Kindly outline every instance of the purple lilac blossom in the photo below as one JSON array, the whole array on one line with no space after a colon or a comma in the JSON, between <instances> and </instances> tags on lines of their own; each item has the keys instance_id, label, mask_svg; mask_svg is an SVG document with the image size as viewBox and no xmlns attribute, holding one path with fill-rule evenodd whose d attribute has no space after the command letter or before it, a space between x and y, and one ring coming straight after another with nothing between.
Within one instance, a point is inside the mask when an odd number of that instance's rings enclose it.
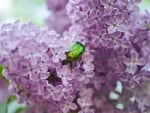
<instances>
[{"instance_id":1,"label":"purple lilac blossom","mask_svg":"<svg viewBox=\"0 0 150 113\"><path fill-rule=\"evenodd\" d=\"M68 2L68 0L46 0L47 5L48 9L50 12L50 13L46 20L46 23L49 29L50 30L54 30L61 34L63 34L64 31L68 30L71 25L71 23L66 12L66 5Z\"/></svg>"},{"instance_id":2,"label":"purple lilac blossom","mask_svg":"<svg viewBox=\"0 0 150 113\"><path fill-rule=\"evenodd\" d=\"M137 29L137 27L134 29L132 29L132 26L135 26L136 23L134 23L134 19L133 17L138 14L135 12L140 9L138 7L136 11L133 10L130 10L126 7L130 4L130 6L135 7L137 7L137 2L133 4L131 4L132 1L124 1L120 2L120 0L86 0L88 1L78 0L79 1L70 0L68 4L67 3L67 8L68 16L71 20L73 25L76 24L80 25L83 27L83 31L87 38L91 41L91 40L95 40L96 37L99 37L99 33L104 33L100 35L102 35L106 33L111 35L117 31L118 32L120 32L121 36L121 38L116 36L117 37L116 39L121 41L125 41L125 42L130 40L130 36L132 36L134 35L134 31L132 31ZM103 46L107 45L107 40L106 42L96 41L94 45L100 46L102 45ZM118 49L120 45L119 43L116 45L114 45L114 49L116 48L115 46L118 46ZM108 47L109 49L109 46L105 46ZM90 45L93 46L93 45L94 44Z\"/></svg>"},{"instance_id":3,"label":"purple lilac blossom","mask_svg":"<svg viewBox=\"0 0 150 113\"><path fill-rule=\"evenodd\" d=\"M87 113L148 113L150 110L150 104L148 100L150 99L150 81L149 77L150 77L150 31L150 23L149 19L150 15L147 11L145 14L140 14L138 5L141 0L71 0L57 1L47 0L47 5L52 14L48 19L50 20L48 24L49 30L45 29L45 30L39 28L31 24L32 23L20 25L18 21L13 24L3 24L0 30L0 64L4 66L3 74L10 82L10 91L15 94L21 102L25 102L31 107L27 109L27 113ZM62 61L66 58L65 52L69 51L72 44L78 41L82 43L85 47L85 51L78 60L74 61L70 64L62 65Z\"/></svg>"},{"instance_id":4,"label":"purple lilac blossom","mask_svg":"<svg viewBox=\"0 0 150 113\"><path fill-rule=\"evenodd\" d=\"M139 108L140 104L140 101L135 100L138 105L130 103L130 102L123 98L129 98L134 97L134 89L130 89L130 87L137 88L141 81L141 78L145 76L149 76L149 19L149 14L147 11L145 15L140 14L139 11L138 3L140 3L140 0L126 0L122 1L118 0L80 0L74 1L76 0L70 0L67 6L67 12L70 19L72 23L72 26L80 25L83 32L78 34L86 37L89 48L91 49L94 56L94 64L95 70L94 68L95 75L92 79L89 84L96 90L93 95L94 103L95 113L123 113L130 112L143 113L143 109ZM129 74L129 81L127 82L123 80L123 84L127 84L129 86L123 85L125 90L118 100L114 102L110 99L108 97L109 94L114 91L117 80L122 80L125 76L126 80ZM122 109L117 108L118 103L124 107ZM103 104L105 104L108 103L106 108ZM127 92L131 92L129 96Z\"/></svg>"},{"instance_id":5,"label":"purple lilac blossom","mask_svg":"<svg viewBox=\"0 0 150 113\"><path fill-rule=\"evenodd\" d=\"M73 28L70 28L70 32L64 34L64 37L62 37L54 31L49 31L45 29L41 29L35 26L30 23L21 25L19 21L14 22L16 23L10 24L6 24L2 25L0 32L0 47L2 51L6 51L0 53L1 58L0 60L0 64L4 67L3 74L10 82L9 88L11 92L15 94L21 102L25 102L30 105L37 103L47 102L48 103L54 102L57 107L64 113L68 113L71 110L77 110L77 101L74 99L79 98L77 95L85 83L81 80L78 79L83 76L88 79L94 76L94 65L92 64L93 58L88 48L86 48L83 57L90 56L89 58L83 59L81 56L80 60L73 62L73 68L71 69L70 65L62 65L62 61L66 58L65 52L69 51L72 44L78 41L83 40L84 45L84 37L76 37L76 31L71 32ZM69 36L70 33L72 33L72 37ZM93 74L92 76L89 74ZM89 81L85 82L88 83Z\"/></svg>"}]
</instances>

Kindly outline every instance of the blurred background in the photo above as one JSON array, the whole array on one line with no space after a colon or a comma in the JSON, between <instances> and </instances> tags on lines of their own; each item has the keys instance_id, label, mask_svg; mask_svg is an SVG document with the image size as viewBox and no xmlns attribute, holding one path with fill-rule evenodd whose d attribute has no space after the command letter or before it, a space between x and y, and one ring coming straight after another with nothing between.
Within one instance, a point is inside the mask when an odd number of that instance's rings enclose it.
<instances>
[{"instance_id":1,"label":"blurred background","mask_svg":"<svg viewBox=\"0 0 150 113\"><path fill-rule=\"evenodd\" d=\"M49 13L46 7L45 0L0 0L0 5L1 3L0 10L0 24L6 22L4 23L8 22L12 22L16 20L19 20L23 22L27 22L30 21L39 26L44 26L44 20L48 15Z\"/></svg>"},{"instance_id":2,"label":"blurred background","mask_svg":"<svg viewBox=\"0 0 150 113\"><path fill-rule=\"evenodd\" d=\"M141 4L139 5L140 7L141 12L144 13L146 9L147 10L150 10L150 0L142 0Z\"/></svg>"},{"instance_id":3,"label":"blurred background","mask_svg":"<svg viewBox=\"0 0 150 113\"><path fill-rule=\"evenodd\" d=\"M0 24L11 22L14 22L15 20L19 20L24 23L28 22L32 22L34 24L38 26L43 27L45 26L45 19L49 16L50 12L47 10L47 6L46 5L45 0L0 0L0 5L1 3L0 10ZM14 96L9 96L8 100L3 100L4 97L3 96L7 97L9 95L4 95L6 94L6 92L9 94L7 89L6 91L7 83L4 82L6 82L1 75L2 75L1 72L2 68L0 66L0 113L22 113L23 109L25 109L25 104L19 104ZM141 4L139 4L140 8L140 10L143 14L145 11L146 10L150 10L150 0L142 0ZM4 93L5 91L5 94Z\"/></svg>"},{"instance_id":4,"label":"blurred background","mask_svg":"<svg viewBox=\"0 0 150 113\"><path fill-rule=\"evenodd\" d=\"M1 5L0 8L0 24L6 22L4 23L8 22L12 22L16 20L19 20L23 22L29 22L29 21L34 23L35 24L39 26L45 26L44 20L49 14L49 13L46 6L45 1L46 0L0 0ZM150 9L150 0L142 0L141 5L140 3L141 12L144 12L146 8L147 9Z\"/></svg>"}]
</instances>

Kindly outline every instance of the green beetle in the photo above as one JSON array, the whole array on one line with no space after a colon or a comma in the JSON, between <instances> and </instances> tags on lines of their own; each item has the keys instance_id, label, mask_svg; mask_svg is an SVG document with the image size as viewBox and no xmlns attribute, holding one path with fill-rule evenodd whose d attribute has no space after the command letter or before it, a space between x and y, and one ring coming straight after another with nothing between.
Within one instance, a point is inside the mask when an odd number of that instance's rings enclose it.
<instances>
[{"instance_id":1,"label":"green beetle","mask_svg":"<svg viewBox=\"0 0 150 113\"><path fill-rule=\"evenodd\" d=\"M67 52L65 52L66 56L66 59L62 61L62 64L65 65L69 63L73 63L71 62L75 61L80 58L83 53L84 53L85 47L84 45L79 42L74 43L71 47L71 50Z\"/></svg>"}]
</instances>

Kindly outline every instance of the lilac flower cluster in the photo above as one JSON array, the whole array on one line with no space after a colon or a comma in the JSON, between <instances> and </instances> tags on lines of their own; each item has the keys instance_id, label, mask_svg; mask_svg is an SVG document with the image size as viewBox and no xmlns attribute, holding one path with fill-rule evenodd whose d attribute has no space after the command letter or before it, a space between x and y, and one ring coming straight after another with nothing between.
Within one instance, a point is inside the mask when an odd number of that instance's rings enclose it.
<instances>
[{"instance_id":1,"label":"lilac flower cluster","mask_svg":"<svg viewBox=\"0 0 150 113\"><path fill-rule=\"evenodd\" d=\"M72 27L77 25L82 26L82 32L77 35L86 37L88 46L93 50L95 70L94 69L95 74L92 79L93 83L91 83L94 87L94 92L93 96L95 111L93 112L100 113L109 113L134 112L138 113L139 112L144 113L150 111L150 105L140 101L135 100L134 103L131 103L125 99L133 97L136 99L134 90L140 86L143 87L147 87L140 85L146 82L145 81L149 75L149 46L148 48L149 42L149 14L147 11L145 15L140 14L139 11L138 3L140 3L140 0L126 0L122 1L118 0L85 0L87 1L80 0L74 1L76 0L69 0L69 2L66 6L68 15L72 23ZM124 90L120 92L121 96L115 90L118 81L121 81ZM113 93L114 93L119 97L115 101L108 96ZM138 106L145 106L143 110ZM149 91L144 94L149 96ZM137 92L142 95L145 92ZM107 101L107 107L103 106ZM122 111L115 110L117 108ZM144 99L144 96L140 97ZM121 107L118 107L118 103ZM130 95L127 93L130 92Z\"/></svg>"},{"instance_id":2,"label":"lilac flower cluster","mask_svg":"<svg viewBox=\"0 0 150 113\"><path fill-rule=\"evenodd\" d=\"M22 25L17 21L13 24L4 24L0 29L0 64L4 67L3 74L10 82L10 91L16 95L21 102L25 102L30 106L25 113L149 113L150 109L150 85L150 26L149 13L140 14L138 5L140 0L68 0L61 1L55 0L47 0L48 7L51 11L52 15L47 20L49 29L41 29L31 24L31 23ZM85 50L80 58L64 65L63 60L67 58L66 52L70 51L71 45L77 42L84 44ZM56 32L51 30L56 30Z\"/></svg>"},{"instance_id":3,"label":"lilac flower cluster","mask_svg":"<svg viewBox=\"0 0 150 113\"><path fill-rule=\"evenodd\" d=\"M67 12L65 8L67 3L68 3L68 0L62 0L64 1L57 0L53 1L55 0L46 0L47 5L48 3L48 8L50 12L49 16L46 20L46 22L48 26L49 30L54 30L61 34L65 31L68 30L71 24L71 23L68 17L66 12Z\"/></svg>"},{"instance_id":4,"label":"lilac flower cluster","mask_svg":"<svg viewBox=\"0 0 150 113\"><path fill-rule=\"evenodd\" d=\"M91 57L89 49L87 48L84 55L80 62L76 62L73 69L70 68L70 65L62 65L62 62L66 57L64 52L69 51L71 44L81 40L73 37L67 37L67 33L64 38L62 37L54 31L43 30L36 27L30 23L28 24L20 25L20 21L17 21L13 24L5 24L1 27L0 34L0 45L1 51L0 56L0 64L4 67L3 74L10 82L10 89L12 93L17 94L18 99L22 102L26 102L31 105L35 103L40 103L45 102L54 104L58 109L58 113L62 112L67 113L70 109L74 110L77 109L77 106L74 101L75 101L76 95L84 84L85 79L81 79L81 76L85 76L86 80L88 80L94 72L93 73L94 67L92 63L93 59ZM82 59L87 56L90 58ZM55 111L50 111L53 112Z\"/></svg>"}]
</instances>

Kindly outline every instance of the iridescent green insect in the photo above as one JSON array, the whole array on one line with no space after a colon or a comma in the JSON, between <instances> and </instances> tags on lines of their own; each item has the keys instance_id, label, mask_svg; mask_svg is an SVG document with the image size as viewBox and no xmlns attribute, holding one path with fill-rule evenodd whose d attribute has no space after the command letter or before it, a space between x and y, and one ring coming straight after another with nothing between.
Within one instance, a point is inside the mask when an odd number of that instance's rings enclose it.
<instances>
[{"instance_id":1,"label":"iridescent green insect","mask_svg":"<svg viewBox=\"0 0 150 113\"><path fill-rule=\"evenodd\" d=\"M85 47L84 45L79 42L74 43L71 47L71 50L65 53L66 55L66 59L62 61L62 64L65 65L69 63L73 63L71 62L75 61L80 58L83 53L84 53Z\"/></svg>"}]
</instances>

